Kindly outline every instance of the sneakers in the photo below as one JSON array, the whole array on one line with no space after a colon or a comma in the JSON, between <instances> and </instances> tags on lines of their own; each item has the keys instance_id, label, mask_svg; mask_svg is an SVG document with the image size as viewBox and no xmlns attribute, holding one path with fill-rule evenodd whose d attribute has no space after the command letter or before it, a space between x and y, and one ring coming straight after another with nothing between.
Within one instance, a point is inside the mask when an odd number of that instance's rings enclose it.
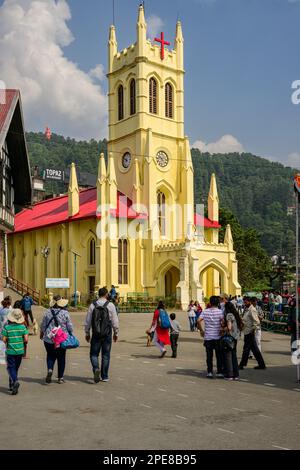
<instances>
[{"instance_id":1,"label":"sneakers","mask_svg":"<svg viewBox=\"0 0 300 470\"><path fill-rule=\"evenodd\" d=\"M58 378L58 379L57 383L60 384L64 384L65 382L66 381L62 378Z\"/></svg>"},{"instance_id":2,"label":"sneakers","mask_svg":"<svg viewBox=\"0 0 300 470\"><path fill-rule=\"evenodd\" d=\"M210 378L212 379L213 377L213 374L214 373L210 372L206 374L208 375L205 377Z\"/></svg>"},{"instance_id":3,"label":"sneakers","mask_svg":"<svg viewBox=\"0 0 300 470\"><path fill-rule=\"evenodd\" d=\"M101 379L102 382L109 382L109 378L104 378L106 379Z\"/></svg>"},{"instance_id":4,"label":"sneakers","mask_svg":"<svg viewBox=\"0 0 300 470\"><path fill-rule=\"evenodd\" d=\"M16 395L18 394L18 390L20 385L18 381L17 381L13 383L12 386L12 395Z\"/></svg>"},{"instance_id":5,"label":"sneakers","mask_svg":"<svg viewBox=\"0 0 300 470\"><path fill-rule=\"evenodd\" d=\"M94 374L94 381L95 383L99 383L100 381L100 369L95 369Z\"/></svg>"},{"instance_id":6,"label":"sneakers","mask_svg":"<svg viewBox=\"0 0 300 470\"><path fill-rule=\"evenodd\" d=\"M221 373L217 373L216 375L216 379L217 378L223 379L224 377L225 376Z\"/></svg>"},{"instance_id":7,"label":"sneakers","mask_svg":"<svg viewBox=\"0 0 300 470\"><path fill-rule=\"evenodd\" d=\"M49 369L45 380L46 383L49 384L51 383L52 379L53 370Z\"/></svg>"},{"instance_id":8,"label":"sneakers","mask_svg":"<svg viewBox=\"0 0 300 470\"><path fill-rule=\"evenodd\" d=\"M158 357L162 358L166 355L167 351L168 350L164 350L161 355L161 356Z\"/></svg>"}]
</instances>

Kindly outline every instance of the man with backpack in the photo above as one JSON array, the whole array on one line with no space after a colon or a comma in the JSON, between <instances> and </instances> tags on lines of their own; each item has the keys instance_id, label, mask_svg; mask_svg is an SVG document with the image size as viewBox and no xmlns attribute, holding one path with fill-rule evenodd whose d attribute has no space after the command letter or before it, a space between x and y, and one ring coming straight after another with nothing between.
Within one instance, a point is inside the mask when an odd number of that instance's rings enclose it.
<instances>
[{"instance_id":1,"label":"man with backpack","mask_svg":"<svg viewBox=\"0 0 300 470\"><path fill-rule=\"evenodd\" d=\"M22 309L24 313L27 326L29 326L29 322L28 317L30 317L30 318L32 325L34 321L32 311L32 306L34 303L33 299L32 298L29 293L28 291L24 296L22 300Z\"/></svg>"},{"instance_id":2,"label":"man with backpack","mask_svg":"<svg viewBox=\"0 0 300 470\"><path fill-rule=\"evenodd\" d=\"M110 360L110 356L112 341L117 342L119 331L119 322L117 313L114 304L108 300L108 290L104 287L98 291L99 298L91 304L88 310L85 322L85 333L86 341L90 343L90 356L94 377L94 382L99 383L101 379L104 383L109 381L108 375ZM99 367L99 356L100 352L102 353L101 362L101 370ZM92 338L90 335L90 330L92 330Z\"/></svg>"}]
</instances>

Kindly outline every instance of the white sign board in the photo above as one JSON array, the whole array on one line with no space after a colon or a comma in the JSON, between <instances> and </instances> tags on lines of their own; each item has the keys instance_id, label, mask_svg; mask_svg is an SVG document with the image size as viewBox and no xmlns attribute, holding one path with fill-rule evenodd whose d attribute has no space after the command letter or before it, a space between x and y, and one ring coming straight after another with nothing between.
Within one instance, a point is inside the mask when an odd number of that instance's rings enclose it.
<instances>
[{"instance_id":1,"label":"white sign board","mask_svg":"<svg viewBox=\"0 0 300 470\"><path fill-rule=\"evenodd\" d=\"M70 288L70 279L68 278L46 278L46 288L50 289L53 288Z\"/></svg>"}]
</instances>

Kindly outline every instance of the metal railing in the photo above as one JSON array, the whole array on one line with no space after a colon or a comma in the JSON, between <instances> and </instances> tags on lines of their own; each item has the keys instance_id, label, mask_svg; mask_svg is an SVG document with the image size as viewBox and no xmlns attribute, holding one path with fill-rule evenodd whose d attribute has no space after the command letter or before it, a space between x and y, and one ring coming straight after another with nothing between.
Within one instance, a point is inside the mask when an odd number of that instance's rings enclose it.
<instances>
[{"instance_id":1,"label":"metal railing","mask_svg":"<svg viewBox=\"0 0 300 470\"><path fill-rule=\"evenodd\" d=\"M25 293L26 295L27 291L34 301L35 302L39 305L41 304L41 292L38 290L31 287L27 284L20 281L16 279L10 274L8 279L7 280L7 287L11 288L13 290L23 296Z\"/></svg>"}]
</instances>

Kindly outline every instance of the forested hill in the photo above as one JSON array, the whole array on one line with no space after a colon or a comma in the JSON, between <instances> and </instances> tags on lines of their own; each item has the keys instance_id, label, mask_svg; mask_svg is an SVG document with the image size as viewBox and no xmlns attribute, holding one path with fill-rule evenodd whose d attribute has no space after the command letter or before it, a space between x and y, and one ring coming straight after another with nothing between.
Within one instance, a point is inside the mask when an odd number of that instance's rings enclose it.
<instances>
[{"instance_id":1,"label":"forested hill","mask_svg":"<svg viewBox=\"0 0 300 470\"><path fill-rule=\"evenodd\" d=\"M260 235L262 244L267 250L269 254L290 254L291 257L294 252L294 215L287 215L288 207L293 206L292 178L295 171L280 164L247 153L239 154L215 154L201 153L194 148L192 152L195 174L195 198L197 203L206 203L211 173L216 173L219 192L220 206L228 209L236 215L239 221L244 228L254 227ZM42 133L27 133L27 140L31 164L32 168L37 165L41 169L52 167L64 169L74 161L80 171L96 174L100 151L106 151L106 141L78 141L53 134L49 142Z\"/></svg>"}]
</instances>

